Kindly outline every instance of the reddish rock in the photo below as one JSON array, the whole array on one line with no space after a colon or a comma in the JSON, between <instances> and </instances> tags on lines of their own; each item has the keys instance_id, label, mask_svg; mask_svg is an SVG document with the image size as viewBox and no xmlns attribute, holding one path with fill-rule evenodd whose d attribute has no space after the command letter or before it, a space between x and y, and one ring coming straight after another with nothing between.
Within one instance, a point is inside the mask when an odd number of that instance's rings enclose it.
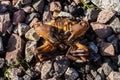
<instances>
[{"instance_id":1,"label":"reddish rock","mask_svg":"<svg viewBox=\"0 0 120 80\"><path fill-rule=\"evenodd\" d=\"M80 2L80 0L74 0L74 2L78 5Z\"/></svg>"},{"instance_id":2,"label":"reddish rock","mask_svg":"<svg viewBox=\"0 0 120 80\"><path fill-rule=\"evenodd\" d=\"M10 25L10 14L8 13L3 13L5 14L0 14L0 32L5 33Z\"/></svg>"},{"instance_id":3,"label":"reddish rock","mask_svg":"<svg viewBox=\"0 0 120 80\"><path fill-rule=\"evenodd\" d=\"M111 18L115 16L115 11L109 10L102 10L99 14L97 20L97 22L102 23L107 23Z\"/></svg>"},{"instance_id":4,"label":"reddish rock","mask_svg":"<svg viewBox=\"0 0 120 80\"><path fill-rule=\"evenodd\" d=\"M12 34L8 42L7 51L6 55L6 59L8 63L8 64L17 65L18 65L18 60L20 60L22 53L24 42L17 34Z\"/></svg>"},{"instance_id":5,"label":"reddish rock","mask_svg":"<svg viewBox=\"0 0 120 80\"><path fill-rule=\"evenodd\" d=\"M93 29L98 36L98 37L103 38L105 38L111 35L112 33L112 28L111 30L110 26L100 23L94 22L92 22L91 25Z\"/></svg>"},{"instance_id":6,"label":"reddish rock","mask_svg":"<svg viewBox=\"0 0 120 80\"><path fill-rule=\"evenodd\" d=\"M101 52L102 55L105 56L114 56L115 55L115 51L112 43L101 42L99 46L100 46Z\"/></svg>"},{"instance_id":7,"label":"reddish rock","mask_svg":"<svg viewBox=\"0 0 120 80\"><path fill-rule=\"evenodd\" d=\"M19 23L24 21L25 17L25 12L23 10L19 10L15 12L13 18L13 24L16 25Z\"/></svg>"},{"instance_id":8,"label":"reddish rock","mask_svg":"<svg viewBox=\"0 0 120 80\"><path fill-rule=\"evenodd\" d=\"M50 5L50 11L61 11L62 8L60 2L58 1L54 1L56 2L51 2Z\"/></svg>"}]
</instances>

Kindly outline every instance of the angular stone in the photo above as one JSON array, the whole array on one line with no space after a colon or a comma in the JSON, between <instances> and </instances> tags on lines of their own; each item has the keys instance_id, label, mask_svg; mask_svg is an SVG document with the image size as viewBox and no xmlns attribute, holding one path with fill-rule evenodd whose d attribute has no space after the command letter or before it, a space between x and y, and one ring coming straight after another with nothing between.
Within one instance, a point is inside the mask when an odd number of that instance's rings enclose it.
<instances>
[{"instance_id":1,"label":"angular stone","mask_svg":"<svg viewBox=\"0 0 120 80\"><path fill-rule=\"evenodd\" d=\"M80 0L72 0L78 5L80 2Z\"/></svg>"},{"instance_id":2,"label":"angular stone","mask_svg":"<svg viewBox=\"0 0 120 80\"><path fill-rule=\"evenodd\" d=\"M18 32L19 36L21 36L25 34L30 28L27 24L23 23L18 23Z\"/></svg>"},{"instance_id":3,"label":"angular stone","mask_svg":"<svg viewBox=\"0 0 120 80\"><path fill-rule=\"evenodd\" d=\"M18 35L14 34L12 34L8 42L7 51L5 59L7 60L8 64L14 65L18 65L18 59L19 61L22 55L22 52L24 44L24 42Z\"/></svg>"},{"instance_id":4,"label":"angular stone","mask_svg":"<svg viewBox=\"0 0 120 80\"><path fill-rule=\"evenodd\" d=\"M3 13L5 14L0 14L0 32L2 32L4 34L7 30L9 28L10 22L10 14L8 13Z\"/></svg>"},{"instance_id":5,"label":"angular stone","mask_svg":"<svg viewBox=\"0 0 120 80\"><path fill-rule=\"evenodd\" d=\"M89 47L94 53L97 53L98 52L98 48L95 44L94 42L90 42Z\"/></svg>"},{"instance_id":6,"label":"angular stone","mask_svg":"<svg viewBox=\"0 0 120 80\"><path fill-rule=\"evenodd\" d=\"M109 75L109 77L108 75L109 80L120 80L120 72L112 71Z\"/></svg>"},{"instance_id":7,"label":"angular stone","mask_svg":"<svg viewBox=\"0 0 120 80\"><path fill-rule=\"evenodd\" d=\"M97 76L97 72L94 70L90 70L90 72L94 78Z\"/></svg>"},{"instance_id":8,"label":"angular stone","mask_svg":"<svg viewBox=\"0 0 120 80\"><path fill-rule=\"evenodd\" d=\"M33 18L29 25L31 28L32 28L35 23L39 22L39 19L37 18Z\"/></svg>"},{"instance_id":9,"label":"angular stone","mask_svg":"<svg viewBox=\"0 0 120 80\"><path fill-rule=\"evenodd\" d=\"M25 52L25 58L27 62L29 62L33 59L34 53L34 51L37 45L37 42L35 41L29 41L26 43Z\"/></svg>"},{"instance_id":10,"label":"angular stone","mask_svg":"<svg viewBox=\"0 0 120 80\"><path fill-rule=\"evenodd\" d=\"M3 42L1 36L0 39L0 51L1 51L5 50L3 48Z\"/></svg>"},{"instance_id":11,"label":"angular stone","mask_svg":"<svg viewBox=\"0 0 120 80\"><path fill-rule=\"evenodd\" d=\"M26 6L22 8L26 13L31 13L35 10L30 6Z\"/></svg>"},{"instance_id":12,"label":"angular stone","mask_svg":"<svg viewBox=\"0 0 120 80\"><path fill-rule=\"evenodd\" d=\"M12 0L12 4L15 8L20 9L21 9L22 6L21 1L22 0Z\"/></svg>"},{"instance_id":13,"label":"angular stone","mask_svg":"<svg viewBox=\"0 0 120 80\"><path fill-rule=\"evenodd\" d=\"M37 34L33 28L32 28L28 31L27 32L25 35L26 38L30 40L37 41L40 39L40 36L38 35Z\"/></svg>"},{"instance_id":14,"label":"angular stone","mask_svg":"<svg viewBox=\"0 0 120 80\"><path fill-rule=\"evenodd\" d=\"M38 1L33 4L33 8L38 12L42 13L44 8L44 0L36 0Z\"/></svg>"},{"instance_id":15,"label":"angular stone","mask_svg":"<svg viewBox=\"0 0 120 80\"><path fill-rule=\"evenodd\" d=\"M102 23L108 23L106 22L110 21L111 18L115 16L115 11L109 10L102 10L99 14L97 20L97 22Z\"/></svg>"},{"instance_id":16,"label":"angular stone","mask_svg":"<svg viewBox=\"0 0 120 80\"><path fill-rule=\"evenodd\" d=\"M40 72L41 72L42 63L41 62L37 62L35 66L35 71Z\"/></svg>"},{"instance_id":17,"label":"angular stone","mask_svg":"<svg viewBox=\"0 0 120 80\"><path fill-rule=\"evenodd\" d=\"M68 80L76 80L79 76L78 72L73 68L68 68L66 72L65 73L65 79Z\"/></svg>"},{"instance_id":18,"label":"angular stone","mask_svg":"<svg viewBox=\"0 0 120 80\"><path fill-rule=\"evenodd\" d=\"M55 2L51 2L50 5L50 11L61 11L62 7L59 1L53 1Z\"/></svg>"},{"instance_id":19,"label":"angular stone","mask_svg":"<svg viewBox=\"0 0 120 80\"><path fill-rule=\"evenodd\" d=\"M103 42L101 43L100 44L101 54L104 56L114 56L115 55L115 51L112 43L109 43Z\"/></svg>"},{"instance_id":20,"label":"angular stone","mask_svg":"<svg viewBox=\"0 0 120 80\"><path fill-rule=\"evenodd\" d=\"M103 71L102 67L101 67L97 69L98 74L100 75L102 79L105 79L105 75Z\"/></svg>"},{"instance_id":21,"label":"angular stone","mask_svg":"<svg viewBox=\"0 0 120 80\"><path fill-rule=\"evenodd\" d=\"M25 18L25 12L22 10L17 10L19 11L14 12L13 19L13 24L16 25L19 23L23 22Z\"/></svg>"},{"instance_id":22,"label":"angular stone","mask_svg":"<svg viewBox=\"0 0 120 80\"><path fill-rule=\"evenodd\" d=\"M111 27L115 33L120 33L120 20L117 16L110 24Z\"/></svg>"},{"instance_id":23,"label":"angular stone","mask_svg":"<svg viewBox=\"0 0 120 80\"><path fill-rule=\"evenodd\" d=\"M58 17L65 17L72 18L73 16L69 13L61 11L58 15Z\"/></svg>"},{"instance_id":24,"label":"angular stone","mask_svg":"<svg viewBox=\"0 0 120 80\"><path fill-rule=\"evenodd\" d=\"M102 9L107 9L114 10L118 12L120 12L120 4L119 6L120 2L119 0L91 0L91 2L92 2L97 6Z\"/></svg>"},{"instance_id":25,"label":"angular stone","mask_svg":"<svg viewBox=\"0 0 120 80\"><path fill-rule=\"evenodd\" d=\"M98 36L98 37L103 38L105 38L111 35L112 33L112 28L111 30L110 26L104 24L93 22L92 21L91 25L93 29Z\"/></svg>"}]
</instances>

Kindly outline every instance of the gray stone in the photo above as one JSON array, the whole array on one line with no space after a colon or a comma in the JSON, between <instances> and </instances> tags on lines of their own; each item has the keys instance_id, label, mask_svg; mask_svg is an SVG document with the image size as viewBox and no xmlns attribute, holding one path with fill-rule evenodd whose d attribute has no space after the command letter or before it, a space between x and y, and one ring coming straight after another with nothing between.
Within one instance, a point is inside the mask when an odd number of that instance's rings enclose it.
<instances>
[{"instance_id":1,"label":"gray stone","mask_svg":"<svg viewBox=\"0 0 120 80\"><path fill-rule=\"evenodd\" d=\"M25 80L32 80L32 77L28 75L24 75L23 78Z\"/></svg>"},{"instance_id":2,"label":"gray stone","mask_svg":"<svg viewBox=\"0 0 120 80\"><path fill-rule=\"evenodd\" d=\"M90 70L90 72L94 78L97 76L97 71L93 70Z\"/></svg>"},{"instance_id":3,"label":"gray stone","mask_svg":"<svg viewBox=\"0 0 120 80\"><path fill-rule=\"evenodd\" d=\"M1 51L5 50L3 48L3 42L1 36L0 39L0 51Z\"/></svg>"},{"instance_id":4,"label":"gray stone","mask_svg":"<svg viewBox=\"0 0 120 80\"><path fill-rule=\"evenodd\" d=\"M0 14L0 33L1 31L4 35L5 33L9 27L10 23L10 14L8 13L3 13L5 14Z\"/></svg>"},{"instance_id":5,"label":"gray stone","mask_svg":"<svg viewBox=\"0 0 120 80\"><path fill-rule=\"evenodd\" d=\"M22 55L23 45L24 47L24 41L21 39L22 38L15 34L12 34L8 42L6 55L5 59L7 60L8 64L14 65L18 65L19 64L18 60L19 61Z\"/></svg>"},{"instance_id":6,"label":"gray stone","mask_svg":"<svg viewBox=\"0 0 120 80\"><path fill-rule=\"evenodd\" d=\"M0 69L4 67L5 62L4 58L0 58Z\"/></svg>"},{"instance_id":7,"label":"gray stone","mask_svg":"<svg viewBox=\"0 0 120 80\"><path fill-rule=\"evenodd\" d=\"M8 33L11 34L13 29L13 25L11 24L7 30Z\"/></svg>"},{"instance_id":8,"label":"gray stone","mask_svg":"<svg viewBox=\"0 0 120 80\"><path fill-rule=\"evenodd\" d=\"M97 75L94 80L103 80L100 75Z\"/></svg>"},{"instance_id":9,"label":"gray stone","mask_svg":"<svg viewBox=\"0 0 120 80\"><path fill-rule=\"evenodd\" d=\"M97 69L98 74L100 75L102 79L105 79L105 75L103 71L102 67L101 67Z\"/></svg>"},{"instance_id":10,"label":"gray stone","mask_svg":"<svg viewBox=\"0 0 120 80\"><path fill-rule=\"evenodd\" d=\"M118 62L117 63L119 67L120 65L120 55L118 55Z\"/></svg>"},{"instance_id":11,"label":"gray stone","mask_svg":"<svg viewBox=\"0 0 120 80\"><path fill-rule=\"evenodd\" d=\"M90 42L89 47L94 53L98 53L98 47L96 46L94 42Z\"/></svg>"},{"instance_id":12,"label":"gray stone","mask_svg":"<svg viewBox=\"0 0 120 80\"><path fill-rule=\"evenodd\" d=\"M35 66L35 71L40 72L41 72L42 64L43 63L37 62Z\"/></svg>"},{"instance_id":13,"label":"gray stone","mask_svg":"<svg viewBox=\"0 0 120 80\"><path fill-rule=\"evenodd\" d=\"M37 42L35 41L29 41L26 43L25 52L25 58L27 62L29 62L33 59L34 53L34 51L37 45Z\"/></svg>"},{"instance_id":14,"label":"gray stone","mask_svg":"<svg viewBox=\"0 0 120 80\"><path fill-rule=\"evenodd\" d=\"M116 17L110 24L110 26L113 30L115 33L120 33L120 19Z\"/></svg>"},{"instance_id":15,"label":"gray stone","mask_svg":"<svg viewBox=\"0 0 120 80\"><path fill-rule=\"evenodd\" d=\"M21 4L25 5L28 4L29 4L33 1L31 0L21 0Z\"/></svg>"},{"instance_id":16,"label":"gray stone","mask_svg":"<svg viewBox=\"0 0 120 80\"><path fill-rule=\"evenodd\" d=\"M102 68L105 75L108 76L111 72L113 70L111 66L110 62L105 62L107 63L103 63Z\"/></svg>"},{"instance_id":17,"label":"gray stone","mask_svg":"<svg viewBox=\"0 0 120 80\"><path fill-rule=\"evenodd\" d=\"M109 80L120 80L120 72L112 71L109 75L109 77L108 75Z\"/></svg>"},{"instance_id":18,"label":"gray stone","mask_svg":"<svg viewBox=\"0 0 120 80\"><path fill-rule=\"evenodd\" d=\"M65 80L76 80L79 76L79 75L75 69L73 68L68 68L66 72L65 73Z\"/></svg>"},{"instance_id":19,"label":"gray stone","mask_svg":"<svg viewBox=\"0 0 120 80\"><path fill-rule=\"evenodd\" d=\"M22 8L26 13L31 13L35 10L30 6L26 6Z\"/></svg>"},{"instance_id":20,"label":"gray stone","mask_svg":"<svg viewBox=\"0 0 120 80\"><path fill-rule=\"evenodd\" d=\"M38 1L34 3L33 6L34 9L39 12L42 13L44 8L44 0L36 0Z\"/></svg>"},{"instance_id":21,"label":"gray stone","mask_svg":"<svg viewBox=\"0 0 120 80\"><path fill-rule=\"evenodd\" d=\"M67 69L70 64L69 60L67 60L69 59L64 56L58 56L57 55L56 60L53 65L54 65L54 72L55 70L54 76L56 76L60 77Z\"/></svg>"},{"instance_id":22,"label":"gray stone","mask_svg":"<svg viewBox=\"0 0 120 80\"><path fill-rule=\"evenodd\" d=\"M69 13L61 11L58 15L58 17L65 17L72 18L72 15Z\"/></svg>"},{"instance_id":23,"label":"gray stone","mask_svg":"<svg viewBox=\"0 0 120 80\"><path fill-rule=\"evenodd\" d=\"M109 20L115 16L115 11L110 10L106 9L108 10L103 10L100 12L99 13L97 20L97 22L102 23L107 23L109 21L111 21Z\"/></svg>"},{"instance_id":24,"label":"gray stone","mask_svg":"<svg viewBox=\"0 0 120 80\"><path fill-rule=\"evenodd\" d=\"M27 24L23 23L18 23L18 32L19 36L21 36L25 34L30 28Z\"/></svg>"},{"instance_id":25,"label":"gray stone","mask_svg":"<svg viewBox=\"0 0 120 80\"><path fill-rule=\"evenodd\" d=\"M34 18L39 18L41 16L37 13L32 13L28 15L27 15L26 19L26 23L30 23L33 19Z\"/></svg>"},{"instance_id":26,"label":"gray stone","mask_svg":"<svg viewBox=\"0 0 120 80\"><path fill-rule=\"evenodd\" d=\"M119 0L91 0L91 2L92 2L97 6L102 9L110 9L111 11L111 9L116 11L119 12L120 12L120 4L119 6L120 2Z\"/></svg>"},{"instance_id":27,"label":"gray stone","mask_svg":"<svg viewBox=\"0 0 120 80\"><path fill-rule=\"evenodd\" d=\"M49 74L51 71L53 62L49 60L50 61L46 61L42 66L41 71L41 79L48 79L49 78Z\"/></svg>"},{"instance_id":28,"label":"gray stone","mask_svg":"<svg viewBox=\"0 0 120 80\"><path fill-rule=\"evenodd\" d=\"M28 31L27 32L25 35L25 38L29 40L38 41L40 38L38 34L37 36L37 34L33 28L32 28Z\"/></svg>"},{"instance_id":29,"label":"gray stone","mask_svg":"<svg viewBox=\"0 0 120 80\"><path fill-rule=\"evenodd\" d=\"M40 21L39 20L38 18L33 18L29 25L31 28L35 25L33 24L35 24Z\"/></svg>"},{"instance_id":30,"label":"gray stone","mask_svg":"<svg viewBox=\"0 0 120 80\"><path fill-rule=\"evenodd\" d=\"M0 13L5 13L3 12L7 11L7 6L3 4L0 4Z\"/></svg>"}]
</instances>

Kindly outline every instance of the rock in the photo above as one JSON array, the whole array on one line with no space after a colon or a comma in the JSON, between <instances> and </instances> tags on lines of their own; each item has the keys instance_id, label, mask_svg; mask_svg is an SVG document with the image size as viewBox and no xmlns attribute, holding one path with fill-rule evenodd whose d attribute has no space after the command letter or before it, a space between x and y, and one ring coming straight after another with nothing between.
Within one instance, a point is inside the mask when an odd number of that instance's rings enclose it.
<instances>
[{"instance_id":1,"label":"rock","mask_svg":"<svg viewBox=\"0 0 120 80\"><path fill-rule=\"evenodd\" d=\"M32 80L32 77L28 75L24 75L23 78L25 80Z\"/></svg>"},{"instance_id":2,"label":"rock","mask_svg":"<svg viewBox=\"0 0 120 80\"><path fill-rule=\"evenodd\" d=\"M90 72L94 78L97 76L97 71L93 70L90 70Z\"/></svg>"},{"instance_id":3,"label":"rock","mask_svg":"<svg viewBox=\"0 0 120 80\"><path fill-rule=\"evenodd\" d=\"M96 21L99 13L100 11L100 10L93 8L89 8L91 9L87 9L86 15L85 19L88 21Z\"/></svg>"},{"instance_id":4,"label":"rock","mask_svg":"<svg viewBox=\"0 0 120 80\"><path fill-rule=\"evenodd\" d=\"M28 4L29 4L33 1L31 0L21 0L21 4L25 5Z\"/></svg>"},{"instance_id":5,"label":"rock","mask_svg":"<svg viewBox=\"0 0 120 80\"><path fill-rule=\"evenodd\" d=\"M0 58L0 69L4 67L5 63L5 62L4 58Z\"/></svg>"},{"instance_id":6,"label":"rock","mask_svg":"<svg viewBox=\"0 0 120 80\"><path fill-rule=\"evenodd\" d=\"M41 71L41 79L48 79L49 78L49 74L51 71L53 62L49 60L50 61L46 61L42 66Z\"/></svg>"},{"instance_id":7,"label":"rock","mask_svg":"<svg viewBox=\"0 0 120 80\"><path fill-rule=\"evenodd\" d=\"M83 0L84 2L88 4L89 2L90 4L91 0Z\"/></svg>"},{"instance_id":8,"label":"rock","mask_svg":"<svg viewBox=\"0 0 120 80\"><path fill-rule=\"evenodd\" d=\"M88 74L86 74L86 80L94 80L94 77L93 79L92 75ZM80 80L81 80L81 79L80 78Z\"/></svg>"},{"instance_id":9,"label":"rock","mask_svg":"<svg viewBox=\"0 0 120 80\"><path fill-rule=\"evenodd\" d=\"M107 23L109 21L111 21L109 20L115 16L115 11L110 10L106 9L107 10L103 10L100 12L99 13L97 20L97 22L102 23Z\"/></svg>"},{"instance_id":10,"label":"rock","mask_svg":"<svg viewBox=\"0 0 120 80\"><path fill-rule=\"evenodd\" d=\"M29 25L31 28L32 28L35 23L39 22L39 19L37 18L33 18Z\"/></svg>"},{"instance_id":11,"label":"rock","mask_svg":"<svg viewBox=\"0 0 120 80\"><path fill-rule=\"evenodd\" d=\"M5 4L0 4L0 13L5 13L3 12L7 11L7 6L3 5Z\"/></svg>"},{"instance_id":12,"label":"rock","mask_svg":"<svg viewBox=\"0 0 120 80\"><path fill-rule=\"evenodd\" d=\"M27 32L25 35L25 38L30 39L28 40L38 41L40 38L39 34L38 36L37 34L33 28L32 28L28 31Z\"/></svg>"},{"instance_id":13,"label":"rock","mask_svg":"<svg viewBox=\"0 0 120 80\"><path fill-rule=\"evenodd\" d=\"M109 80L120 80L120 72L112 71L109 75L109 77L108 75Z\"/></svg>"},{"instance_id":14,"label":"rock","mask_svg":"<svg viewBox=\"0 0 120 80\"><path fill-rule=\"evenodd\" d=\"M98 53L98 48L95 44L94 42L90 42L89 47L92 51L94 53Z\"/></svg>"},{"instance_id":15,"label":"rock","mask_svg":"<svg viewBox=\"0 0 120 80\"><path fill-rule=\"evenodd\" d=\"M117 63L119 67L120 65L120 55L118 55L118 62Z\"/></svg>"},{"instance_id":16,"label":"rock","mask_svg":"<svg viewBox=\"0 0 120 80\"><path fill-rule=\"evenodd\" d=\"M30 28L27 24L23 23L18 23L18 32L19 36L21 36L25 34Z\"/></svg>"},{"instance_id":17,"label":"rock","mask_svg":"<svg viewBox=\"0 0 120 80\"><path fill-rule=\"evenodd\" d=\"M8 13L3 13L5 14L0 14L0 32L2 32L4 34L7 30L9 28L10 22L10 14Z\"/></svg>"},{"instance_id":18,"label":"rock","mask_svg":"<svg viewBox=\"0 0 120 80\"><path fill-rule=\"evenodd\" d=\"M12 4L14 5L20 0L12 0Z\"/></svg>"},{"instance_id":19,"label":"rock","mask_svg":"<svg viewBox=\"0 0 120 80\"><path fill-rule=\"evenodd\" d=\"M22 0L12 0L12 4L15 8L20 9L21 9L22 6L21 1Z\"/></svg>"},{"instance_id":20,"label":"rock","mask_svg":"<svg viewBox=\"0 0 120 80\"><path fill-rule=\"evenodd\" d=\"M91 24L92 28L98 36L98 37L103 38L105 38L111 35L112 33L112 28L111 30L110 26L104 24L93 22ZM101 36L101 34L102 34L102 35Z\"/></svg>"},{"instance_id":21,"label":"rock","mask_svg":"<svg viewBox=\"0 0 120 80\"><path fill-rule=\"evenodd\" d=\"M100 75L97 75L94 80L103 80Z\"/></svg>"},{"instance_id":22,"label":"rock","mask_svg":"<svg viewBox=\"0 0 120 80\"><path fill-rule=\"evenodd\" d=\"M22 8L26 13L31 13L35 10L30 6L26 6Z\"/></svg>"},{"instance_id":23,"label":"rock","mask_svg":"<svg viewBox=\"0 0 120 80\"><path fill-rule=\"evenodd\" d=\"M37 62L35 66L35 71L40 72L41 72L42 63L38 62Z\"/></svg>"},{"instance_id":24,"label":"rock","mask_svg":"<svg viewBox=\"0 0 120 80\"><path fill-rule=\"evenodd\" d=\"M54 72L55 70L54 76L60 77L62 74L63 76L63 74L67 69L70 64L69 60L67 60L69 59L64 56L59 56L57 57L56 58L56 59L53 65L54 65Z\"/></svg>"},{"instance_id":25,"label":"rock","mask_svg":"<svg viewBox=\"0 0 120 80\"><path fill-rule=\"evenodd\" d=\"M110 62L105 62L107 63L103 63L102 68L105 75L108 76L111 72L113 70L111 66Z\"/></svg>"},{"instance_id":26,"label":"rock","mask_svg":"<svg viewBox=\"0 0 120 80\"><path fill-rule=\"evenodd\" d=\"M42 13L44 8L44 0L36 0L38 1L34 3L33 6L33 7L37 12Z\"/></svg>"},{"instance_id":27,"label":"rock","mask_svg":"<svg viewBox=\"0 0 120 80\"><path fill-rule=\"evenodd\" d=\"M61 11L58 15L58 17L65 17L72 18L73 16L69 13Z\"/></svg>"},{"instance_id":28,"label":"rock","mask_svg":"<svg viewBox=\"0 0 120 80\"><path fill-rule=\"evenodd\" d=\"M11 34L13 29L13 25L11 24L7 30L8 33Z\"/></svg>"},{"instance_id":29,"label":"rock","mask_svg":"<svg viewBox=\"0 0 120 80\"><path fill-rule=\"evenodd\" d=\"M100 1L95 0L91 0L91 2L92 2L97 6L102 9L106 9L107 11L107 9L112 10L116 10L114 11L120 12L120 4L119 6L120 2L119 0L98 0ZM107 14L107 16L108 16L108 15Z\"/></svg>"},{"instance_id":30,"label":"rock","mask_svg":"<svg viewBox=\"0 0 120 80\"><path fill-rule=\"evenodd\" d=\"M30 69L27 69L26 72L26 74L30 76L32 79L36 77L35 76L38 74L35 74L36 72Z\"/></svg>"},{"instance_id":31,"label":"rock","mask_svg":"<svg viewBox=\"0 0 120 80\"><path fill-rule=\"evenodd\" d=\"M18 65L18 59L19 61L21 57L24 44L24 42L18 35L14 34L12 34L8 42L7 51L5 59L7 60L8 64L14 65Z\"/></svg>"},{"instance_id":32,"label":"rock","mask_svg":"<svg viewBox=\"0 0 120 80\"><path fill-rule=\"evenodd\" d=\"M0 52L4 50L3 47L3 42L1 36L0 38Z\"/></svg>"},{"instance_id":33,"label":"rock","mask_svg":"<svg viewBox=\"0 0 120 80\"><path fill-rule=\"evenodd\" d=\"M27 62L29 62L33 59L34 53L34 51L37 45L37 42L35 41L29 41L26 43L25 52L25 58Z\"/></svg>"},{"instance_id":34,"label":"rock","mask_svg":"<svg viewBox=\"0 0 120 80\"><path fill-rule=\"evenodd\" d=\"M120 19L116 17L110 24L110 26L113 30L115 33L120 33Z\"/></svg>"},{"instance_id":35,"label":"rock","mask_svg":"<svg viewBox=\"0 0 120 80\"><path fill-rule=\"evenodd\" d=\"M28 15L27 15L26 19L26 23L30 23L34 18L39 18L41 16L37 13L32 13Z\"/></svg>"},{"instance_id":36,"label":"rock","mask_svg":"<svg viewBox=\"0 0 120 80\"><path fill-rule=\"evenodd\" d=\"M81 3L80 0L73 0L77 5Z\"/></svg>"},{"instance_id":37,"label":"rock","mask_svg":"<svg viewBox=\"0 0 120 80\"><path fill-rule=\"evenodd\" d=\"M51 2L50 5L50 11L61 11L62 7L59 1L53 1L55 2Z\"/></svg>"},{"instance_id":38,"label":"rock","mask_svg":"<svg viewBox=\"0 0 120 80\"><path fill-rule=\"evenodd\" d=\"M22 10L17 10L19 11L14 12L13 19L13 24L16 25L19 23L23 22L25 18L25 12Z\"/></svg>"},{"instance_id":39,"label":"rock","mask_svg":"<svg viewBox=\"0 0 120 80\"><path fill-rule=\"evenodd\" d=\"M117 33L117 38L120 42L120 33L118 35Z\"/></svg>"},{"instance_id":40,"label":"rock","mask_svg":"<svg viewBox=\"0 0 120 80\"><path fill-rule=\"evenodd\" d=\"M79 75L75 69L73 68L68 68L66 72L65 73L65 80L76 80L79 76Z\"/></svg>"},{"instance_id":41,"label":"rock","mask_svg":"<svg viewBox=\"0 0 120 80\"><path fill-rule=\"evenodd\" d=\"M3 0L5 1L1 1L1 3L2 5L11 6L11 2L8 0Z\"/></svg>"},{"instance_id":42,"label":"rock","mask_svg":"<svg viewBox=\"0 0 120 80\"><path fill-rule=\"evenodd\" d=\"M102 79L105 79L105 75L103 71L102 67L101 67L97 69L97 73L101 76Z\"/></svg>"},{"instance_id":43,"label":"rock","mask_svg":"<svg viewBox=\"0 0 120 80\"><path fill-rule=\"evenodd\" d=\"M102 42L101 41L100 46L101 54L104 56L114 56L115 55L115 51L112 43Z\"/></svg>"}]
</instances>

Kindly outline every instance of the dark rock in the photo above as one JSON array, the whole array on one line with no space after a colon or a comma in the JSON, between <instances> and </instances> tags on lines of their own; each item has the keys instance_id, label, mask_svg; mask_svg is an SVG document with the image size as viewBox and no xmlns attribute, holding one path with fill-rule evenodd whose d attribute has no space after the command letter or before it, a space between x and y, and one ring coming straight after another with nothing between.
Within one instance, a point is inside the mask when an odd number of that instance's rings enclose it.
<instances>
[{"instance_id":1,"label":"dark rock","mask_svg":"<svg viewBox=\"0 0 120 80\"><path fill-rule=\"evenodd\" d=\"M109 77L108 75L109 80L120 80L120 72L112 71L109 75Z\"/></svg>"},{"instance_id":2,"label":"dark rock","mask_svg":"<svg viewBox=\"0 0 120 80\"><path fill-rule=\"evenodd\" d=\"M5 13L3 12L7 11L7 6L6 6L2 4L0 4L0 13Z\"/></svg>"},{"instance_id":3,"label":"dark rock","mask_svg":"<svg viewBox=\"0 0 120 80\"><path fill-rule=\"evenodd\" d=\"M0 69L4 67L5 63L5 62L4 58L0 58Z\"/></svg>"},{"instance_id":4,"label":"dark rock","mask_svg":"<svg viewBox=\"0 0 120 80\"><path fill-rule=\"evenodd\" d=\"M88 74L86 74L86 80L93 80L95 79L91 76L93 75Z\"/></svg>"},{"instance_id":5,"label":"dark rock","mask_svg":"<svg viewBox=\"0 0 120 80\"><path fill-rule=\"evenodd\" d=\"M20 64L18 62L18 59L19 61L22 55L22 52L24 44L24 42L18 35L14 34L12 34L8 42L7 51L6 55L6 59L8 63L9 64L16 65Z\"/></svg>"},{"instance_id":6,"label":"dark rock","mask_svg":"<svg viewBox=\"0 0 120 80\"><path fill-rule=\"evenodd\" d=\"M4 50L3 47L3 42L1 36L0 38L0 52Z\"/></svg>"},{"instance_id":7,"label":"dark rock","mask_svg":"<svg viewBox=\"0 0 120 80\"><path fill-rule=\"evenodd\" d=\"M99 14L97 20L97 22L102 23L108 23L106 22L110 21L111 18L115 16L115 11L109 10L102 10Z\"/></svg>"},{"instance_id":8,"label":"dark rock","mask_svg":"<svg viewBox=\"0 0 120 80\"><path fill-rule=\"evenodd\" d=\"M98 53L98 48L95 44L94 42L90 42L89 47L93 52L94 53Z\"/></svg>"},{"instance_id":9,"label":"dark rock","mask_svg":"<svg viewBox=\"0 0 120 80\"><path fill-rule=\"evenodd\" d=\"M68 68L66 72L65 73L65 79L68 80L76 80L79 76L79 75L75 69L73 68Z\"/></svg>"},{"instance_id":10,"label":"dark rock","mask_svg":"<svg viewBox=\"0 0 120 80\"><path fill-rule=\"evenodd\" d=\"M0 14L0 32L2 32L4 34L6 32L10 25L10 14L8 13L3 13L5 14Z\"/></svg>"},{"instance_id":11,"label":"dark rock","mask_svg":"<svg viewBox=\"0 0 120 80\"><path fill-rule=\"evenodd\" d=\"M21 0L21 4L25 5L28 4L29 4L33 1L31 0Z\"/></svg>"},{"instance_id":12,"label":"dark rock","mask_svg":"<svg viewBox=\"0 0 120 80\"><path fill-rule=\"evenodd\" d=\"M25 58L27 62L29 62L33 59L34 53L35 47L36 49L37 43L34 41L29 41L26 43L25 54Z\"/></svg>"},{"instance_id":13,"label":"dark rock","mask_svg":"<svg viewBox=\"0 0 120 80\"><path fill-rule=\"evenodd\" d=\"M98 37L103 38L105 38L111 35L112 31L112 28L111 30L110 26L104 24L93 22L92 21L91 25L93 29L98 36ZM102 35L101 36L101 34L102 34Z\"/></svg>"},{"instance_id":14,"label":"dark rock","mask_svg":"<svg viewBox=\"0 0 120 80\"><path fill-rule=\"evenodd\" d=\"M44 0L36 0L38 1L34 3L33 6L33 7L37 12L42 13L44 8Z\"/></svg>"},{"instance_id":15,"label":"dark rock","mask_svg":"<svg viewBox=\"0 0 120 80\"><path fill-rule=\"evenodd\" d=\"M59 1L53 1L55 2L51 2L50 5L50 11L61 11L62 7Z\"/></svg>"},{"instance_id":16,"label":"dark rock","mask_svg":"<svg viewBox=\"0 0 120 80\"><path fill-rule=\"evenodd\" d=\"M16 25L19 23L23 22L25 18L25 12L23 10L19 10L15 12L14 13L13 20L13 24Z\"/></svg>"}]
</instances>

